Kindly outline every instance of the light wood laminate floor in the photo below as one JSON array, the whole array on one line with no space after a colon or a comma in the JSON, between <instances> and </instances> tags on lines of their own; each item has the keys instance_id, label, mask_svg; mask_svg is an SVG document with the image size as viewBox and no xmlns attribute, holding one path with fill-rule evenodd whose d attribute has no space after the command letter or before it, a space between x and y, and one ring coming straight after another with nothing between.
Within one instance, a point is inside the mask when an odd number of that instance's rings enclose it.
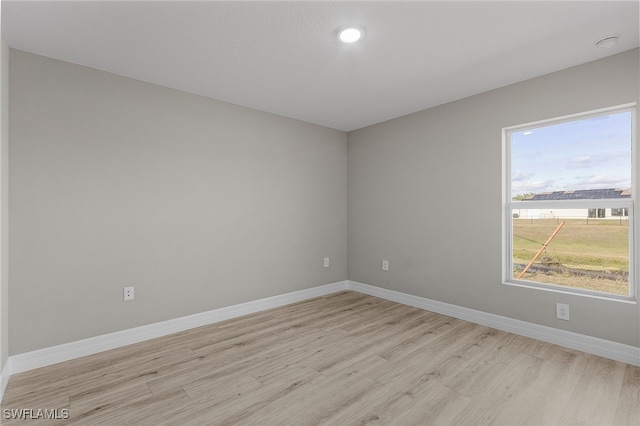
<instances>
[{"instance_id":1,"label":"light wood laminate floor","mask_svg":"<svg viewBox=\"0 0 640 426\"><path fill-rule=\"evenodd\" d=\"M640 368L354 292L342 292L70 361L12 376L3 401L1 424L124 425L308 425L312 424L457 425L466 424L499 425L640 425ZM6 420L7 409L68 410L70 418L55 420Z\"/></svg>"}]
</instances>

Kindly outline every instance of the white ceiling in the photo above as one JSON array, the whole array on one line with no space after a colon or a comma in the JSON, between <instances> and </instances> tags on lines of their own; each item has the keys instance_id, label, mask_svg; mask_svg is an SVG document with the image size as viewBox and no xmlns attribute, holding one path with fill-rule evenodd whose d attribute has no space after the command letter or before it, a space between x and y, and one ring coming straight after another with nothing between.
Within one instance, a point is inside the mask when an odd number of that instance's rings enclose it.
<instances>
[{"instance_id":1,"label":"white ceiling","mask_svg":"<svg viewBox=\"0 0 640 426\"><path fill-rule=\"evenodd\" d=\"M628 50L639 46L639 1L487 1L359 2L181 1L39 2L2 0L2 31L10 47L225 101L342 130L349 131L468 96ZM350 46L339 42L337 32L348 25L364 29L364 39ZM594 47L596 39L613 34L621 36L619 43L609 50Z\"/></svg>"}]
</instances>

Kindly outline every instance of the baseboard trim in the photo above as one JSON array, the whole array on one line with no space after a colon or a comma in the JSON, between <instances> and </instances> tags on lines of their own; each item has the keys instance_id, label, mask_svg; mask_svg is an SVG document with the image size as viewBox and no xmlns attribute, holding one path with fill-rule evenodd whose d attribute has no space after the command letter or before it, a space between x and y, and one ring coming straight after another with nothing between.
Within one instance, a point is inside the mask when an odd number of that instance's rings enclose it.
<instances>
[{"instance_id":1,"label":"baseboard trim","mask_svg":"<svg viewBox=\"0 0 640 426\"><path fill-rule=\"evenodd\" d=\"M518 320L378 287L353 281L343 281L266 298L143 326L11 356L7 360L0 375L0 402L3 396L11 375L124 346L249 314L346 290L350 290L471 322L512 333L638 366L640 366L640 348L615 342Z\"/></svg>"},{"instance_id":2,"label":"baseboard trim","mask_svg":"<svg viewBox=\"0 0 640 426\"><path fill-rule=\"evenodd\" d=\"M11 365L12 365L12 360L9 356L5 363L1 368L2 368L0 376L0 402L1 402L8 384L10 378L13 373Z\"/></svg>"},{"instance_id":3,"label":"baseboard trim","mask_svg":"<svg viewBox=\"0 0 640 426\"><path fill-rule=\"evenodd\" d=\"M29 352L10 356L7 364L11 363L10 374L15 374L93 354L163 336L265 310L345 290L348 282L343 281L257 300L165 321L111 333Z\"/></svg>"},{"instance_id":4,"label":"baseboard trim","mask_svg":"<svg viewBox=\"0 0 640 426\"><path fill-rule=\"evenodd\" d=\"M640 348L607 340L541 325L471 309L412 295L348 280L347 289L388 300L456 318L497 329L592 354L637 366L640 366Z\"/></svg>"}]
</instances>

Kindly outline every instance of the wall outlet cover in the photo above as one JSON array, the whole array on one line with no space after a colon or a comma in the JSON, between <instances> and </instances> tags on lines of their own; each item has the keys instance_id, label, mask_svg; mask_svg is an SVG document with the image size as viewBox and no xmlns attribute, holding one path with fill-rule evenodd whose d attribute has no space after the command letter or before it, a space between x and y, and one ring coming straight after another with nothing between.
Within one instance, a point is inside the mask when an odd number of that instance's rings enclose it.
<instances>
[{"instance_id":1,"label":"wall outlet cover","mask_svg":"<svg viewBox=\"0 0 640 426\"><path fill-rule=\"evenodd\" d=\"M568 304L558 303L556 305L556 316L558 319L565 320L570 320L570 309Z\"/></svg>"},{"instance_id":2,"label":"wall outlet cover","mask_svg":"<svg viewBox=\"0 0 640 426\"><path fill-rule=\"evenodd\" d=\"M125 301L129 301L134 300L134 287L132 286L130 287L124 287L123 292L123 300Z\"/></svg>"}]
</instances>

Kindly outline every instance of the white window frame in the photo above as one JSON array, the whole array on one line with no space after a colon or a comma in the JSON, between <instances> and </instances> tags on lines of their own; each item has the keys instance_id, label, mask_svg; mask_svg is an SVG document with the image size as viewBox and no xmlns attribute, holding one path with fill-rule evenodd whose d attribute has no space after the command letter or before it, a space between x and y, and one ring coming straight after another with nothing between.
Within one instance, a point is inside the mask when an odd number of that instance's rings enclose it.
<instances>
[{"instance_id":1,"label":"white window frame","mask_svg":"<svg viewBox=\"0 0 640 426\"><path fill-rule=\"evenodd\" d=\"M638 242L640 241L638 215L634 207L638 192L636 171L637 167L636 140L637 131L636 124L636 116L637 112L636 103L621 105L584 112L508 127L502 128L503 200L503 284L513 286L531 288L554 292L584 296L637 304L638 286L637 274L640 268L638 264ZM515 201L511 199L511 149L510 134L517 131L530 130L541 127L621 112L631 112L632 122L631 142L632 170L631 174L632 184L632 193L630 199L575 200L543 201ZM612 208L628 208L629 230L629 295L620 295L577 288L518 279L513 276L513 253L512 210L517 209L535 209L552 208L557 209L572 208Z\"/></svg>"}]
</instances>

